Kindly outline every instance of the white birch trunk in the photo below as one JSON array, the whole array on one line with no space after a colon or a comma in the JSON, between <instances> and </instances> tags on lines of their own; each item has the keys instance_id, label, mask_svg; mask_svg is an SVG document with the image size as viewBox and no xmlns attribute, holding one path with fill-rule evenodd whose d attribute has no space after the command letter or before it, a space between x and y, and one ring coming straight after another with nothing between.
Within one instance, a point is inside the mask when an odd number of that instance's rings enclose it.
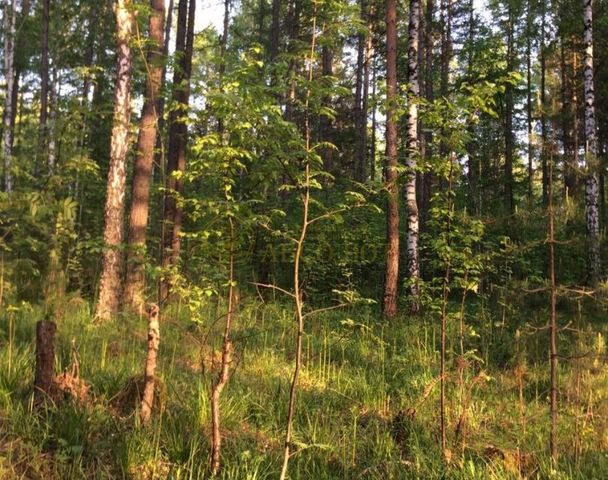
<instances>
[{"instance_id":1,"label":"white birch trunk","mask_svg":"<svg viewBox=\"0 0 608 480\"><path fill-rule=\"evenodd\" d=\"M420 10L420 0L410 0L408 54L408 111L406 141L407 154L406 161L406 169L405 197L407 212L407 233L406 244L408 260L407 265L407 274L411 283L410 292L412 296L412 304L411 308L414 313L418 310L418 281L420 276L418 243L419 237L419 218L416 197L416 172L417 158L419 154L418 137L418 106L419 88L418 69Z\"/></svg>"},{"instance_id":2,"label":"white birch trunk","mask_svg":"<svg viewBox=\"0 0 608 480\"><path fill-rule=\"evenodd\" d=\"M4 164L4 187L6 192L9 193L13 191L14 183L12 172L12 157L13 129L11 128L12 110L12 100L14 85L14 51L16 31L16 0L5 2L4 13L5 34L4 43L4 74L6 82L6 92L3 119L2 155Z\"/></svg>"},{"instance_id":3,"label":"white birch trunk","mask_svg":"<svg viewBox=\"0 0 608 480\"><path fill-rule=\"evenodd\" d=\"M597 151L597 136L596 129L594 83L593 48L593 0L583 0L585 58L584 59L584 87L585 109L585 130L586 134L585 153L585 160L587 172L585 191L586 220L588 240L589 280L594 285L599 281L601 269L599 241L599 212L598 203L599 191Z\"/></svg>"}]
</instances>

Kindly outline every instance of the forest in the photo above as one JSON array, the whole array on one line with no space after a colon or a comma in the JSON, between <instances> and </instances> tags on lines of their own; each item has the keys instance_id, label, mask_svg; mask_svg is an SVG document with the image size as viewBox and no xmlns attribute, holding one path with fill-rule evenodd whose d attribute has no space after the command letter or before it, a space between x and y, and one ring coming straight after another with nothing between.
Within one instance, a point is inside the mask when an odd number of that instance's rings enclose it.
<instances>
[{"instance_id":1,"label":"forest","mask_svg":"<svg viewBox=\"0 0 608 480\"><path fill-rule=\"evenodd\" d=\"M2 0L0 32L0 479L230 479L234 480L413 479L608 479L608 192L608 0Z\"/></svg>"}]
</instances>

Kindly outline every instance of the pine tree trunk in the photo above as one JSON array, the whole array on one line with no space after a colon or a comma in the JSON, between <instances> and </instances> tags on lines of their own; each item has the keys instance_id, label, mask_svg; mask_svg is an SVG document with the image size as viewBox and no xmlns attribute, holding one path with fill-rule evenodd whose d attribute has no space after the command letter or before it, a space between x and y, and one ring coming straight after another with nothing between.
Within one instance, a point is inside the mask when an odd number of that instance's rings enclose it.
<instances>
[{"instance_id":1,"label":"pine tree trunk","mask_svg":"<svg viewBox=\"0 0 608 480\"><path fill-rule=\"evenodd\" d=\"M10 4L6 2L4 13L4 73L6 81L6 91L3 118L3 127L2 154L4 166L4 188L5 192L10 193L13 191L14 185L12 170L12 150L14 130L11 125L12 121L12 110L13 106L12 101L14 85L14 69L16 21L16 0L12 0Z\"/></svg>"},{"instance_id":2,"label":"pine tree trunk","mask_svg":"<svg viewBox=\"0 0 608 480\"><path fill-rule=\"evenodd\" d=\"M150 183L154 159L154 152L158 128L158 117L159 97L162 77L163 63L162 49L164 42L164 0L151 0L152 13L149 20L149 33L151 42L147 55L147 78L144 103L140 123L137 154L134 165L131 206L128 233L127 267L124 294L124 303L135 310L143 312L145 280L143 263L145 259L146 233L148 222Z\"/></svg>"},{"instance_id":3,"label":"pine tree trunk","mask_svg":"<svg viewBox=\"0 0 608 480\"><path fill-rule=\"evenodd\" d=\"M573 125L576 120L576 115L573 115L573 110L572 99L574 86L572 80L573 73L566 59L566 49L565 40L562 36L560 48L561 89L562 105L561 119L562 123L562 139L564 158L564 192L565 196L572 196L575 190L576 176L576 150L574 144L574 130Z\"/></svg>"},{"instance_id":4,"label":"pine tree trunk","mask_svg":"<svg viewBox=\"0 0 608 480\"><path fill-rule=\"evenodd\" d=\"M368 33L360 32L357 39L357 63L355 93L355 106L354 110L355 122L355 130L357 137L355 155L355 180L361 183L365 181L366 152L367 116L367 109L363 106L367 107L367 99L364 93L365 88L364 85L366 73L369 77L368 60L367 56L368 50ZM365 0L360 0L360 16L362 23L366 23L367 13L367 5Z\"/></svg>"},{"instance_id":5,"label":"pine tree trunk","mask_svg":"<svg viewBox=\"0 0 608 480\"><path fill-rule=\"evenodd\" d=\"M406 144L407 152L406 159L406 168L405 199L407 211L407 273L410 284L411 304L411 313L416 313L419 308L419 296L418 285L420 276L418 243L419 239L419 227L418 208L416 198L416 169L419 152L418 139L418 114L419 84L418 73L420 6L420 0L410 0L408 39L408 110Z\"/></svg>"},{"instance_id":6,"label":"pine tree trunk","mask_svg":"<svg viewBox=\"0 0 608 480\"><path fill-rule=\"evenodd\" d=\"M392 318L397 314L398 296L399 255L399 207L398 176L397 169L398 165L396 104L397 100L397 38L396 19L397 15L396 0L386 0L386 40L387 44L386 65L387 98L386 121L386 152L385 185L387 192L387 246L383 303L383 313L388 318Z\"/></svg>"},{"instance_id":7,"label":"pine tree trunk","mask_svg":"<svg viewBox=\"0 0 608 480\"><path fill-rule=\"evenodd\" d=\"M531 49L532 25L533 22L531 0L527 0L527 14L526 37L526 75L527 87L526 91L527 95L526 104L527 126L527 135L528 185L528 202L531 206L533 197L533 141L532 104L532 53Z\"/></svg>"},{"instance_id":8,"label":"pine tree trunk","mask_svg":"<svg viewBox=\"0 0 608 480\"><path fill-rule=\"evenodd\" d=\"M513 187L513 169L514 147L513 116L514 110L513 85L507 84L505 90L505 143L504 192L504 207L506 215L512 215L514 212ZM512 73L514 66L514 14L511 6L509 4L507 32L507 71Z\"/></svg>"},{"instance_id":9,"label":"pine tree trunk","mask_svg":"<svg viewBox=\"0 0 608 480\"><path fill-rule=\"evenodd\" d=\"M173 79L175 108L171 112L169 120L169 142L167 168L167 191L164 208L163 257L162 264L165 271L165 278L161 281L160 292L160 298L161 304L167 300L170 288L169 270L177 266L181 244L180 234L182 223L182 211L177 202L177 197L183 193L183 179L174 177L174 172L184 173L186 164L187 128L186 120L190 91L190 82L194 36L195 0L180 0L178 6L178 26L176 40L176 53L180 54L180 66L175 70Z\"/></svg>"},{"instance_id":10,"label":"pine tree trunk","mask_svg":"<svg viewBox=\"0 0 608 480\"><path fill-rule=\"evenodd\" d=\"M108 174L104 235L105 246L96 317L102 320L109 319L118 311L121 291L122 253L120 249L123 239L123 230L127 160L129 145L130 111L130 97L132 70L132 55L130 44L134 23L131 0L117 0L115 11L116 17L117 45L117 73L114 94L114 112L110 151L110 166Z\"/></svg>"},{"instance_id":11,"label":"pine tree trunk","mask_svg":"<svg viewBox=\"0 0 608 480\"><path fill-rule=\"evenodd\" d=\"M272 0L271 26L270 30L269 41L269 56L271 62L275 61L277 57L279 52L280 32L280 20L281 4L281 0Z\"/></svg>"},{"instance_id":12,"label":"pine tree trunk","mask_svg":"<svg viewBox=\"0 0 608 480\"><path fill-rule=\"evenodd\" d=\"M546 16L545 7L543 2L542 7L540 58L541 81L540 90L540 108L541 130L541 157L542 179L542 192L543 206L548 207L548 193L549 185L547 157L547 131L546 108L546 48L545 44Z\"/></svg>"},{"instance_id":13,"label":"pine tree trunk","mask_svg":"<svg viewBox=\"0 0 608 480\"><path fill-rule=\"evenodd\" d=\"M43 8L42 15L41 61L40 68L40 80L41 84L40 91L40 104L39 121L38 144L37 156L35 166L35 175L40 173L41 164L46 156L46 151L48 133L47 129L49 90L49 35L50 13L50 0L43 0L42 3Z\"/></svg>"},{"instance_id":14,"label":"pine tree trunk","mask_svg":"<svg viewBox=\"0 0 608 480\"><path fill-rule=\"evenodd\" d=\"M599 196L597 135L596 128L594 82L593 39L593 0L584 0L584 41L585 47L584 70L585 124L586 141L585 146L585 160L587 170L585 188L585 199L589 265L588 273L590 284L594 286L599 282L601 274L599 239L599 220L598 197Z\"/></svg>"}]
</instances>

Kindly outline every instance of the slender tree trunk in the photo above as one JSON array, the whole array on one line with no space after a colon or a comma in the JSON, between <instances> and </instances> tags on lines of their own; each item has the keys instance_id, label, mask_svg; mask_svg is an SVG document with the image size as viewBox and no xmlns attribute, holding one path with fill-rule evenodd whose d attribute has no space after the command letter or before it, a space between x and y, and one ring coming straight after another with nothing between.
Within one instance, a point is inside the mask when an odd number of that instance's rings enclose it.
<instances>
[{"instance_id":1,"label":"slender tree trunk","mask_svg":"<svg viewBox=\"0 0 608 480\"><path fill-rule=\"evenodd\" d=\"M435 43L434 38L434 5L433 0L427 0L425 14L426 18L424 24L425 28L424 32L425 66L424 75L425 99L431 105L434 100L434 57L433 52ZM421 227L424 228L428 219L432 193L433 179L433 174L429 169L422 174L420 198L420 219ZM429 161L433 153L433 134L430 128L424 134L424 141L425 147L424 151L425 161Z\"/></svg>"},{"instance_id":2,"label":"slender tree trunk","mask_svg":"<svg viewBox=\"0 0 608 480\"><path fill-rule=\"evenodd\" d=\"M220 428L220 402L221 394L228 382L230 377L230 370L232 361L233 349L231 338L231 330L234 316L237 304L237 297L234 286L235 282L234 261L235 251L235 232L233 218L229 217L229 268L228 307L226 314L226 321L223 334L222 351L220 370L217 379L213 385L211 395L212 433L211 469L213 477L219 473L221 465L221 444L222 442Z\"/></svg>"},{"instance_id":3,"label":"slender tree trunk","mask_svg":"<svg viewBox=\"0 0 608 480\"><path fill-rule=\"evenodd\" d=\"M550 423L551 421L549 443L552 466L556 468L558 456L557 443L558 434L557 430L558 412L558 332L556 308L557 300L556 268L555 261L555 215L553 203L553 153L551 153L548 163L549 176L548 179L548 210L547 241L549 249L549 269L550 291L550 320L549 324L550 342Z\"/></svg>"},{"instance_id":4,"label":"slender tree trunk","mask_svg":"<svg viewBox=\"0 0 608 480\"><path fill-rule=\"evenodd\" d=\"M377 131L377 109L376 105L377 101L377 70L374 59L372 57L372 95L373 101L372 112L371 129L370 162L371 162L370 169L370 177L373 182L375 179L376 169Z\"/></svg>"},{"instance_id":5,"label":"slender tree trunk","mask_svg":"<svg viewBox=\"0 0 608 480\"><path fill-rule=\"evenodd\" d=\"M186 164L187 128L187 115L190 91L190 82L194 36L195 0L180 0L178 8L178 26L176 40L176 52L181 55L179 68L175 70L173 83L174 87L174 100L176 104L170 115L168 160L167 165L167 189L168 193L165 197L164 218L163 267L166 271L160 287L160 298L161 304L167 300L170 288L169 270L177 266L181 244L182 210L177 201L179 196L183 193L183 181L181 177L176 178L174 172L184 173Z\"/></svg>"},{"instance_id":6,"label":"slender tree trunk","mask_svg":"<svg viewBox=\"0 0 608 480\"><path fill-rule=\"evenodd\" d=\"M46 154L45 150L47 145L48 138L48 124L47 126L48 114L49 86L49 36L50 14L50 0L42 0L42 27L41 50L40 81L41 81L40 94L39 130L38 137L38 148L34 174L38 174Z\"/></svg>"},{"instance_id":7,"label":"slender tree trunk","mask_svg":"<svg viewBox=\"0 0 608 480\"><path fill-rule=\"evenodd\" d=\"M162 56L165 61L162 66L161 80L159 89L158 108L157 112L158 120L156 143L155 163L160 165L160 173L161 179L164 183L165 165L165 156L163 137L165 126L164 112L165 108L165 96L164 91L166 83L167 64L173 18L174 6L174 0L170 0L167 12L167 16L164 29L164 40Z\"/></svg>"},{"instance_id":8,"label":"slender tree trunk","mask_svg":"<svg viewBox=\"0 0 608 480\"><path fill-rule=\"evenodd\" d=\"M164 0L151 0L152 13L149 20L149 26L151 43L146 58L146 66L147 78L144 103L140 123L137 154L134 165L131 206L128 231L127 269L124 293L124 303L135 310L143 311L145 282L144 269L146 234L148 223L150 184L154 160L154 152L158 130L158 116L159 98L164 60L162 52L164 29Z\"/></svg>"},{"instance_id":9,"label":"slender tree trunk","mask_svg":"<svg viewBox=\"0 0 608 480\"><path fill-rule=\"evenodd\" d=\"M51 77L49 96L49 123L47 127L48 148L47 163L48 173L53 174L57 162L58 151L57 144L57 125L59 97L59 83L57 77L57 69L53 68Z\"/></svg>"},{"instance_id":10,"label":"slender tree trunk","mask_svg":"<svg viewBox=\"0 0 608 480\"><path fill-rule=\"evenodd\" d=\"M505 166L504 173L505 177L504 202L505 213L511 216L514 212L513 187L513 168L514 146L513 117L514 112L513 85L507 83L505 91ZM514 15L513 8L510 4L508 8L507 45L507 71L512 72L514 68Z\"/></svg>"},{"instance_id":11,"label":"slender tree trunk","mask_svg":"<svg viewBox=\"0 0 608 480\"><path fill-rule=\"evenodd\" d=\"M599 192L598 169L598 157L595 109L594 77L593 40L593 0L583 0L584 12L584 40L585 48L584 71L585 113L585 132L586 136L585 149L586 173L585 196L586 218L588 242L588 254L589 268L588 272L590 284L594 286L599 282L601 275L601 270L599 236L599 219L598 200Z\"/></svg>"},{"instance_id":12,"label":"slender tree trunk","mask_svg":"<svg viewBox=\"0 0 608 480\"><path fill-rule=\"evenodd\" d=\"M3 118L3 129L2 152L4 167L4 191L10 194L14 188L14 183L12 171L12 150L14 130L11 125L12 113L13 106L12 101L14 85L14 70L16 19L16 0L12 0L11 3L5 3L4 18L4 73L6 81L6 91Z\"/></svg>"},{"instance_id":13,"label":"slender tree trunk","mask_svg":"<svg viewBox=\"0 0 608 480\"><path fill-rule=\"evenodd\" d=\"M132 55L130 44L134 23L131 0L117 0L115 11L116 17L117 47L117 73L114 94L114 113L110 152L110 166L108 174L104 235L105 249L103 255L103 263L96 317L103 320L111 318L118 311L121 293L122 252L120 248L123 241L123 230L127 161L131 110L130 105L130 97L132 70Z\"/></svg>"},{"instance_id":14,"label":"slender tree trunk","mask_svg":"<svg viewBox=\"0 0 608 480\"><path fill-rule=\"evenodd\" d=\"M548 186L549 182L548 175L547 152L547 134L546 105L546 42L545 38L546 26L546 16L545 5L542 1L542 11L540 55L541 85L540 86L540 104L541 132L541 158L542 170L543 204L546 208L548 205Z\"/></svg>"},{"instance_id":15,"label":"slender tree trunk","mask_svg":"<svg viewBox=\"0 0 608 480\"><path fill-rule=\"evenodd\" d=\"M332 132L332 121L327 115L321 115L319 119L319 138L321 142L332 142L333 137ZM322 47L321 59L322 61L322 75L325 77L329 77L333 75L333 50L328 46L326 45ZM333 152L333 148L322 148L320 152L325 170L330 171L334 170ZM325 96L322 100L323 106L328 107L330 106L331 98L330 96ZM354 178L357 179L356 172L358 171L355 164L355 174Z\"/></svg>"},{"instance_id":16,"label":"slender tree trunk","mask_svg":"<svg viewBox=\"0 0 608 480\"><path fill-rule=\"evenodd\" d=\"M579 154L580 139L579 138L579 104L578 99L579 85L577 82L579 73L578 56L576 50L573 48L572 63L572 98L571 102L572 106L571 112L572 118L572 135L573 161L577 169L574 174L573 183L573 195L580 188L578 172Z\"/></svg>"},{"instance_id":17,"label":"slender tree trunk","mask_svg":"<svg viewBox=\"0 0 608 480\"><path fill-rule=\"evenodd\" d=\"M418 208L416 198L416 173L417 159L419 155L418 136L418 111L419 89L418 66L418 54L420 11L420 0L410 0L408 39L408 110L406 144L407 151L406 162L407 167L405 189L405 200L407 211L407 233L406 237L408 262L407 263L407 273L410 284L411 304L411 313L417 313L419 309L419 282L420 274L418 245L419 239L419 227Z\"/></svg>"},{"instance_id":18,"label":"slender tree trunk","mask_svg":"<svg viewBox=\"0 0 608 480\"><path fill-rule=\"evenodd\" d=\"M366 150L367 136L367 107L367 98L364 92L366 89L365 83L369 81L368 51L368 42L369 32L362 32L358 33L357 46L357 63L354 113L355 117L355 129L357 137L355 155L355 180L359 182L364 182L366 175L366 160L367 154ZM367 5L365 0L360 0L360 16L362 23L367 24Z\"/></svg>"},{"instance_id":19,"label":"slender tree trunk","mask_svg":"<svg viewBox=\"0 0 608 480\"><path fill-rule=\"evenodd\" d=\"M387 46L386 65L387 98L386 121L386 148L385 187L387 191L387 245L383 305L384 317L391 318L396 316L398 307L399 250L399 196L397 180L398 176L397 169L398 165L396 104L397 100L397 36L396 21L397 15L396 0L386 0L386 40Z\"/></svg>"},{"instance_id":20,"label":"slender tree trunk","mask_svg":"<svg viewBox=\"0 0 608 480\"><path fill-rule=\"evenodd\" d=\"M155 304L151 304L148 313L148 346L144 374L144 387L140 410L140 418L142 425L148 424L150 420L153 408L156 377L156 370L160 339L159 307Z\"/></svg>"},{"instance_id":21,"label":"slender tree trunk","mask_svg":"<svg viewBox=\"0 0 608 480\"><path fill-rule=\"evenodd\" d=\"M526 37L526 73L527 87L526 91L527 95L526 103L527 125L527 134L528 186L528 204L531 205L533 197L533 136L532 113L532 53L531 49L532 37L532 25L533 21L532 14L532 5L531 0L527 0L527 14Z\"/></svg>"}]
</instances>

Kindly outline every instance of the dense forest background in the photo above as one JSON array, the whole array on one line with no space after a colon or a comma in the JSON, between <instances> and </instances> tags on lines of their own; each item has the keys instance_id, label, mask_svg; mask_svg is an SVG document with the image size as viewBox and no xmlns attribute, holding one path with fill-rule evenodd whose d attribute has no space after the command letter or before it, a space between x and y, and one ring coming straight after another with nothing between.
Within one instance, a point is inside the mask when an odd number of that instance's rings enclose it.
<instances>
[{"instance_id":1,"label":"dense forest background","mask_svg":"<svg viewBox=\"0 0 608 480\"><path fill-rule=\"evenodd\" d=\"M608 476L607 282L608 2L601 0L407 0L225 0L210 7L194 0L3 0L2 5L2 109L0 231L0 478L197 478L256 479L555 478L600 479ZM208 20L222 13L217 28Z\"/></svg>"}]
</instances>

